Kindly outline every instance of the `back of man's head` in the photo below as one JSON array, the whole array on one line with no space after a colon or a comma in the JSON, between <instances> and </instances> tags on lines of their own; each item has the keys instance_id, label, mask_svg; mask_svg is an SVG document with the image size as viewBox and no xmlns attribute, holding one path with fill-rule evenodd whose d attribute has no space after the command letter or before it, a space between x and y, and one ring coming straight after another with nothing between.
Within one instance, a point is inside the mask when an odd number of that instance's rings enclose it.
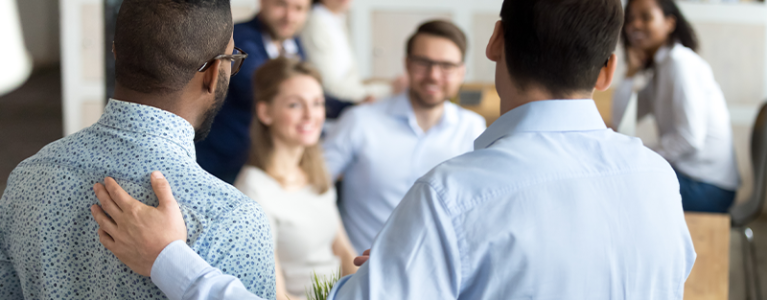
<instances>
[{"instance_id":1,"label":"back of man's head","mask_svg":"<svg viewBox=\"0 0 767 300\"><path fill-rule=\"evenodd\" d=\"M501 12L504 34L507 67L511 76L518 87L524 90L531 85L536 85L548 91L554 98L563 98L570 94L592 90L599 76L600 71L616 48L623 19L623 10L620 0L505 0Z\"/></svg>"},{"instance_id":2,"label":"back of man's head","mask_svg":"<svg viewBox=\"0 0 767 300\"><path fill-rule=\"evenodd\" d=\"M116 59L116 80L122 87L144 93L170 94L182 90L196 74L198 68L217 55L224 54L230 40L233 28L230 6L230 0L125 0L122 4L117 18L114 42Z\"/></svg>"}]
</instances>

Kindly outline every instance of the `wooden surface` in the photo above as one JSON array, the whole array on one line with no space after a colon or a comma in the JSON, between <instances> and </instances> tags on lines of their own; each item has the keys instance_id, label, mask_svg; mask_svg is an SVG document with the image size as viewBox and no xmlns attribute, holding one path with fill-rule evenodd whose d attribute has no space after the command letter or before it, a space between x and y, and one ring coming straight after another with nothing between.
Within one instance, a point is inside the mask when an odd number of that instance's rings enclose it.
<instances>
[{"instance_id":1,"label":"wooden surface","mask_svg":"<svg viewBox=\"0 0 767 300\"><path fill-rule=\"evenodd\" d=\"M461 90L482 91L482 101L477 105L464 105L462 107L477 113L486 119L487 127L500 117L500 98L496 90L494 85L490 84L474 83L467 83L462 86Z\"/></svg>"},{"instance_id":2,"label":"wooden surface","mask_svg":"<svg viewBox=\"0 0 767 300\"><path fill-rule=\"evenodd\" d=\"M696 261L685 285L684 300L728 300L729 277L730 218L727 214L684 213L697 255Z\"/></svg>"}]
</instances>

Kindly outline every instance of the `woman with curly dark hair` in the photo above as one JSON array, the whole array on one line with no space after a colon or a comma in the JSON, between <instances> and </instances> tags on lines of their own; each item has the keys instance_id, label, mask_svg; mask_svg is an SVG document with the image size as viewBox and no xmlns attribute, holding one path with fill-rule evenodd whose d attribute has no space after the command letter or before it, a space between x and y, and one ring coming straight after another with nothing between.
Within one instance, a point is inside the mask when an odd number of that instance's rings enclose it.
<instances>
[{"instance_id":1,"label":"woman with curly dark hair","mask_svg":"<svg viewBox=\"0 0 767 300\"><path fill-rule=\"evenodd\" d=\"M673 0L628 0L625 12L625 21L622 33L622 42L626 53L628 68L625 79L617 89L614 96L613 119L616 125L620 123L633 91L638 91L637 120L648 114L653 114L658 124L659 142L653 149L670 163L677 173L683 205L685 211L726 212L733 203L740 180L735 158L731 128L727 106L724 97L709 65L697 54L698 42L695 32Z\"/></svg>"}]
</instances>

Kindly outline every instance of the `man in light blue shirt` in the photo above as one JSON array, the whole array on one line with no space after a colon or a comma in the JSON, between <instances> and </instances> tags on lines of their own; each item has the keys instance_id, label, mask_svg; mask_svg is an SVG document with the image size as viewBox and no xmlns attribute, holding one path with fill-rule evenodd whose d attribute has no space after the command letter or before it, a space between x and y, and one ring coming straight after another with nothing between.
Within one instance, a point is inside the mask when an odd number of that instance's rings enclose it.
<instances>
[{"instance_id":1,"label":"man in light blue shirt","mask_svg":"<svg viewBox=\"0 0 767 300\"><path fill-rule=\"evenodd\" d=\"M465 70L463 62L466 50L466 37L458 27L448 21L432 21L421 24L408 42L406 66L411 88L406 92L370 105L357 106L345 113L328 136L323 146L328 168L333 178L344 177L341 193L340 213L351 242L360 254L370 247L374 238L392 212L415 181L441 162L472 150L472 143L486 127L485 119L446 100L456 96L464 78Z\"/></svg>"},{"instance_id":2,"label":"man in light blue shirt","mask_svg":"<svg viewBox=\"0 0 767 300\"><path fill-rule=\"evenodd\" d=\"M143 203L156 204L157 200L149 183L149 172L161 169L173 183L183 216L177 218L180 223L187 222L180 240L208 263L240 279L243 288L265 299L275 299L274 258L269 224L260 206L233 187L207 173L196 163L194 141L204 137L212 119L224 98L230 75L236 73L246 55L236 50L232 38L232 20L229 0L189 1L153 0L147 1L125 0L119 12L114 43L117 81L114 98L109 101L101 118L95 125L48 145L13 171L0 201L0 299L167 299L140 268L131 270L100 244L95 234L99 226L85 210L97 202L92 189L93 184L110 175ZM113 239L102 232L101 242Z\"/></svg>"},{"instance_id":3,"label":"man in light blue shirt","mask_svg":"<svg viewBox=\"0 0 767 300\"><path fill-rule=\"evenodd\" d=\"M604 90L610 86L617 63L614 52L623 18L620 0L506 0L487 49L487 56L496 63L496 79L503 115L475 141L475 151L444 162L419 179L400 203L374 241L369 257L356 274L343 278L332 288L331 299L683 299L684 284L696 257L683 214L679 186L673 170L663 158L643 146L639 139L624 136L607 129L591 99L594 88ZM258 299L244 291L235 277L224 275L204 263L181 242L154 234L161 217L133 216L126 218L116 210L121 229L112 231L122 242L111 248L120 259L131 260L130 249L142 247L133 244L167 245L152 264L152 280L164 289L183 289L183 297L171 299ZM126 210L147 207L112 190L111 195ZM163 192L164 207L173 207L172 194ZM108 204L114 200L101 189L99 199ZM94 214L100 224L108 224L106 215ZM142 238L131 238L133 231L142 232ZM133 268L147 268L146 264L136 263ZM170 280L183 275L182 281Z\"/></svg>"}]
</instances>

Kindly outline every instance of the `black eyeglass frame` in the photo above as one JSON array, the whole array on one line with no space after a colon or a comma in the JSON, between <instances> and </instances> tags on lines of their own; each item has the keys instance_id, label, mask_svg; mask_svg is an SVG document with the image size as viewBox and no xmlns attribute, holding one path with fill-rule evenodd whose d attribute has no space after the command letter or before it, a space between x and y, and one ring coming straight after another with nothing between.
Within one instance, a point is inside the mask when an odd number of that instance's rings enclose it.
<instances>
[{"instance_id":1,"label":"black eyeglass frame","mask_svg":"<svg viewBox=\"0 0 767 300\"><path fill-rule=\"evenodd\" d=\"M429 59L425 57L413 55L408 55L407 58L411 63L420 64L426 68L426 70L431 70L434 66L438 67L445 74L451 74L455 70L463 66L464 62L463 61L458 63L443 61L436 61Z\"/></svg>"},{"instance_id":2,"label":"black eyeglass frame","mask_svg":"<svg viewBox=\"0 0 767 300\"><path fill-rule=\"evenodd\" d=\"M211 67L216 60L227 59L232 61L232 68L230 77L236 75L239 71L244 61L248 56L248 54L240 48L235 46L234 49L240 53L230 55L226 54L218 55L212 59L204 63L197 71L200 72L204 72Z\"/></svg>"}]
</instances>

